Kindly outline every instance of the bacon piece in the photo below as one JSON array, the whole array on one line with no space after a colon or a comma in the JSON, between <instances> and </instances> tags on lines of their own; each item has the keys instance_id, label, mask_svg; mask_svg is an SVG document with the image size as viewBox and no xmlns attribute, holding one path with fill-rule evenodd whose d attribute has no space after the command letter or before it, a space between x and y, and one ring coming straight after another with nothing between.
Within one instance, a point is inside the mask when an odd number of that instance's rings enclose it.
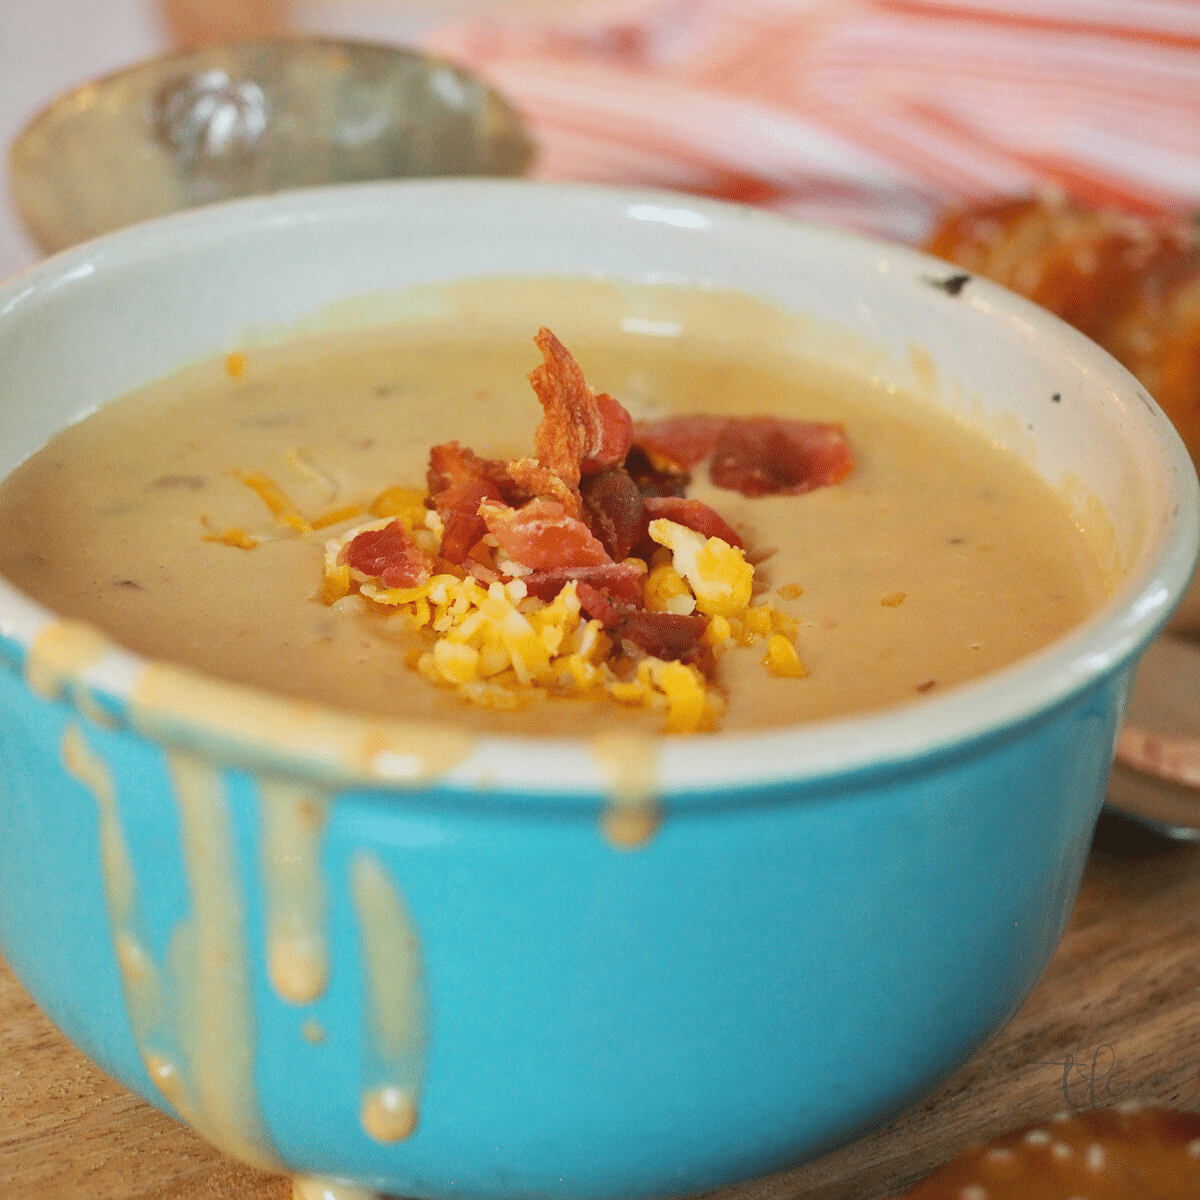
<instances>
[{"instance_id":1,"label":"bacon piece","mask_svg":"<svg viewBox=\"0 0 1200 1200\"><path fill-rule=\"evenodd\" d=\"M558 501L570 516L582 517L582 504L577 483L570 483L553 470L544 466L535 458L525 458L507 463L508 475L530 496L550 497Z\"/></svg>"},{"instance_id":2,"label":"bacon piece","mask_svg":"<svg viewBox=\"0 0 1200 1200\"><path fill-rule=\"evenodd\" d=\"M381 529L364 531L351 540L340 552L339 560L353 569L373 578L380 578L387 588L401 588L418 586L428 580L435 565L434 560L417 546L404 526L398 519Z\"/></svg>"},{"instance_id":3,"label":"bacon piece","mask_svg":"<svg viewBox=\"0 0 1200 1200\"><path fill-rule=\"evenodd\" d=\"M558 500L542 496L529 501L518 509L486 500L480 505L479 512L488 530L512 559L534 570L591 566L611 561L601 542L597 540L583 522L572 517Z\"/></svg>"},{"instance_id":4,"label":"bacon piece","mask_svg":"<svg viewBox=\"0 0 1200 1200\"><path fill-rule=\"evenodd\" d=\"M473 480L453 485L433 497L435 507L443 521L441 554L449 563L462 564L468 556L470 549L486 534L486 525L478 510L483 500L502 501L497 489L486 480Z\"/></svg>"},{"instance_id":5,"label":"bacon piece","mask_svg":"<svg viewBox=\"0 0 1200 1200\"><path fill-rule=\"evenodd\" d=\"M644 573L641 567L628 563L621 562L587 567L556 569L536 572L523 578L528 593L546 601L552 601L567 583L572 581L588 585L594 589L602 589L615 597L632 605L640 605L641 597L640 581Z\"/></svg>"},{"instance_id":6,"label":"bacon piece","mask_svg":"<svg viewBox=\"0 0 1200 1200\"><path fill-rule=\"evenodd\" d=\"M674 497L649 497L643 502L649 519L664 518L684 526L706 537L718 537L734 547L743 548L744 544L737 532L712 507L697 499L686 499Z\"/></svg>"},{"instance_id":7,"label":"bacon piece","mask_svg":"<svg viewBox=\"0 0 1200 1200\"><path fill-rule=\"evenodd\" d=\"M641 447L635 445L630 448L622 467L630 475L643 497L684 496L691 479L689 472L661 468L654 465L648 455Z\"/></svg>"},{"instance_id":8,"label":"bacon piece","mask_svg":"<svg viewBox=\"0 0 1200 1200\"><path fill-rule=\"evenodd\" d=\"M634 444L646 454L653 466L689 470L711 456L710 479L716 485L753 497L776 494L797 494L842 481L853 467L853 457L841 426L776 417L726 418L700 415L672 418L635 425Z\"/></svg>"},{"instance_id":9,"label":"bacon piece","mask_svg":"<svg viewBox=\"0 0 1200 1200\"><path fill-rule=\"evenodd\" d=\"M713 449L709 477L715 486L737 491L748 497L771 495L794 495L841 482L853 468L853 457L841 425L772 417L753 417L730 420L721 432Z\"/></svg>"},{"instance_id":10,"label":"bacon piece","mask_svg":"<svg viewBox=\"0 0 1200 1200\"><path fill-rule=\"evenodd\" d=\"M700 658L705 651L701 640L709 622L703 617L644 611L600 590L581 580L577 585L577 594L584 612L589 616L600 621L607 632L619 642L628 642L649 654L662 659L691 663Z\"/></svg>"},{"instance_id":11,"label":"bacon piece","mask_svg":"<svg viewBox=\"0 0 1200 1200\"><path fill-rule=\"evenodd\" d=\"M506 464L500 460L484 459L455 441L432 447L430 452L427 480L430 496L429 502L443 520L441 555L449 562L457 565L464 562L470 549L486 533L486 527L478 512L480 503L485 499L510 504L520 502L527 498L517 483L508 476Z\"/></svg>"},{"instance_id":12,"label":"bacon piece","mask_svg":"<svg viewBox=\"0 0 1200 1200\"><path fill-rule=\"evenodd\" d=\"M646 538L648 518L641 492L630 476L622 468L615 468L587 477L581 485L585 520L592 531L601 541L612 558L618 561L627 557L632 549Z\"/></svg>"},{"instance_id":13,"label":"bacon piece","mask_svg":"<svg viewBox=\"0 0 1200 1200\"><path fill-rule=\"evenodd\" d=\"M725 417L702 415L691 415L634 424L633 443L647 455L653 465L661 469L664 465L682 472L690 470L709 457L730 419Z\"/></svg>"},{"instance_id":14,"label":"bacon piece","mask_svg":"<svg viewBox=\"0 0 1200 1200\"><path fill-rule=\"evenodd\" d=\"M541 467L552 472L573 490L577 488L582 473L592 473L619 465L628 451L632 437L632 420L619 402L607 394L595 395L588 386L578 363L549 329L541 327L534 339L544 360L530 375L530 381L543 408L543 417L535 434L535 456Z\"/></svg>"},{"instance_id":15,"label":"bacon piece","mask_svg":"<svg viewBox=\"0 0 1200 1200\"><path fill-rule=\"evenodd\" d=\"M427 472L427 484L430 495L435 496L441 491L456 485L468 482L490 481L504 497L506 501L511 501L511 484L507 472L507 465L503 460L484 459L455 441L431 447Z\"/></svg>"},{"instance_id":16,"label":"bacon piece","mask_svg":"<svg viewBox=\"0 0 1200 1200\"><path fill-rule=\"evenodd\" d=\"M633 418L617 399L606 393L596 393L594 399L600 427L598 442L590 446L588 455L581 461L580 468L583 475L589 475L621 466L632 444L633 430Z\"/></svg>"}]
</instances>

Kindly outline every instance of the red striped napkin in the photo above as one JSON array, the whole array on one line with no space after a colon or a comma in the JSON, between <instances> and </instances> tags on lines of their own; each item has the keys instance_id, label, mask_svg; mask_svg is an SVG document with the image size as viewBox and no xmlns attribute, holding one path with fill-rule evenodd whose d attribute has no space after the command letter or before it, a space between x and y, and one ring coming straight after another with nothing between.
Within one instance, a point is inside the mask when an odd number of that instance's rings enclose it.
<instances>
[{"instance_id":1,"label":"red striped napkin","mask_svg":"<svg viewBox=\"0 0 1200 1200\"><path fill-rule=\"evenodd\" d=\"M1185 211L1200 207L1200 4L1187 0L608 0L456 25L434 35L435 46L482 69L527 115L543 148L538 175L550 179L646 184L750 201L793 214L896 238L916 240L948 203L1058 186L1086 200Z\"/></svg>"}]
</instances>

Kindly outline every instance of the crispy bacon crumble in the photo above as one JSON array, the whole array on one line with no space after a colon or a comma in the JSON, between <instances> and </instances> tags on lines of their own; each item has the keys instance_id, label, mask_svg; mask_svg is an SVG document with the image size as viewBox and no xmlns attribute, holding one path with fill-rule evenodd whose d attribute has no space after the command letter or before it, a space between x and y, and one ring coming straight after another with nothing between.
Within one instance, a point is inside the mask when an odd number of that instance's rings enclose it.
<instances>
[{"instance_id":1,"label":"crispy bacon crumble","mask_svg":"<svg viewBox=\"0 0 1200 1200\"><path fill-rule=\"evenodd\" d=\"M841 426L776 418L681 417L637 426L617 399L589 389L579 365L553 333L542 327L534 339L544 359L529 377L544 412L534 436L535 455L509 462L485 459L454 441L431 448L425 491L397 486L380 493L367 508L370 518L327 540L320 598L326 605L383 612L393 627L419 636L423 645L409 663L425 677L480 706L514 710L540 694L602 698L662 712L666 734L714 729L726 705L715 677L720 656L735 645L764 644L763 666L779 677L803 678L807 673L795 647L796 623L753 594L754 572L738 533L710 505L684 495L691 471L708 459L713 482L749 496L796 494L842 481L854 462ZM272 482L253 473L241 476L280 520L305 533L331 525L324 517L306 523ZM362 513L361 507L345 506L343 520Z\"/></svg>"}]
</instances>

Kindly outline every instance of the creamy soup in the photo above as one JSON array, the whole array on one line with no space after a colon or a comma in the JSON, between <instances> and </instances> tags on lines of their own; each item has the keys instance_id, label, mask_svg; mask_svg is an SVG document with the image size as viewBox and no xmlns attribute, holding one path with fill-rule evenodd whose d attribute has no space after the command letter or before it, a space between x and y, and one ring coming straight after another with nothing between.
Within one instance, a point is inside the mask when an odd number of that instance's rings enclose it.
<instances>
[{"instance_id":1,"label":"creamy soup","mask_svg":"<svg viewBox=\"0 0 1200 1200\"><path fill-rule=\"evenodd\" d=\"M806 677L779 677L764 669L761 647L739 646L719 658L715 680L729 701L720 728L741 731L882 708L942 691L1029 654L1081 622L1105 597L1108 585L1088 537L1063 500L1022 461L917 397L880 382L869 363L857 370L821 361L812 329L744 297L672 287L622 288L579 281L474 284L412 293L395 322L313 333L197 365L113 403L62 432L0 485L0 572L57 613L93 624L140 654L350 710L459 723L471 729L544 734L590 734L609 719L653 730L661 715L600 700L538 695L516 712L477 707L412 669L421 638L365 605L330 606L320 599L325 542L355 521L300 533L273 514L244 478L254 472L274 480L298 511L312 515L367 502L387 487L424 487L429 447L455 439L490 458L527 456L541 412L526 376L540 359L531 337L541 323L552 326L580 362L592 388L615 395L638 420L683 413L789 416L843 424L856 460L848 479L801 495L748 498L694 473L688 494L710 504L740 533L756 566L755 591L791 621ZM232 529L246 532L246 548L215 536Z\"/></svg>"}]
</instances>

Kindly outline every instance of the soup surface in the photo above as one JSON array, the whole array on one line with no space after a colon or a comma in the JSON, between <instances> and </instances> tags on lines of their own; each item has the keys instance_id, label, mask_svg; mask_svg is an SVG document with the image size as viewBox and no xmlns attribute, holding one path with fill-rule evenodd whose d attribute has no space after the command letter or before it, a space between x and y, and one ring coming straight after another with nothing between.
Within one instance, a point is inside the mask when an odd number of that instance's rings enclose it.
<instances>
[{"instance_id":1,"label":"soup surface","mask_svg":"<svg viewBox=\"0 0 1200 1200\"><path fill-rule=\"evenodd\" d=\"M1103 600L1108 587L1090 543L1061 497L1020 460L920 399L881 382L871 371L824 364L814 355L812 330L745 297L689 289L546 281L484 282L412 293L397 321L249 347L234 357L196 365L118 401L63 431L0 485L0 573L61 615L92 623L134 651L282 693L372 714L449 721L483 731L585 735L611 720L654 730L661 715L601 700L538 696L516 712L477 707L411 669L420 636L362 605L330 607L320 597L326 539L356 522L300 534L276 518L239 472L269 475L302 513L362 503L395 484L423 489L430 446L456 439L487 458L528 455L541 411L526 376L540 359L531 337L541 323L551 326L579 361L592 388L614 394L638 420L693 413L787 416L842 423L856 457L846 481L803 494L748 498L694 473L688 495L708 502L741 534L756 568L756 589L795 623L795 643L807 677L775 677L763 667L761 647L740 646L720 658L716 678L728 701L723 730L777 726L894 705L945 689L1031 653L1083 620ZM248 550L206 536L235 527L257 543Z\"/></svg>"}]
</instances>

